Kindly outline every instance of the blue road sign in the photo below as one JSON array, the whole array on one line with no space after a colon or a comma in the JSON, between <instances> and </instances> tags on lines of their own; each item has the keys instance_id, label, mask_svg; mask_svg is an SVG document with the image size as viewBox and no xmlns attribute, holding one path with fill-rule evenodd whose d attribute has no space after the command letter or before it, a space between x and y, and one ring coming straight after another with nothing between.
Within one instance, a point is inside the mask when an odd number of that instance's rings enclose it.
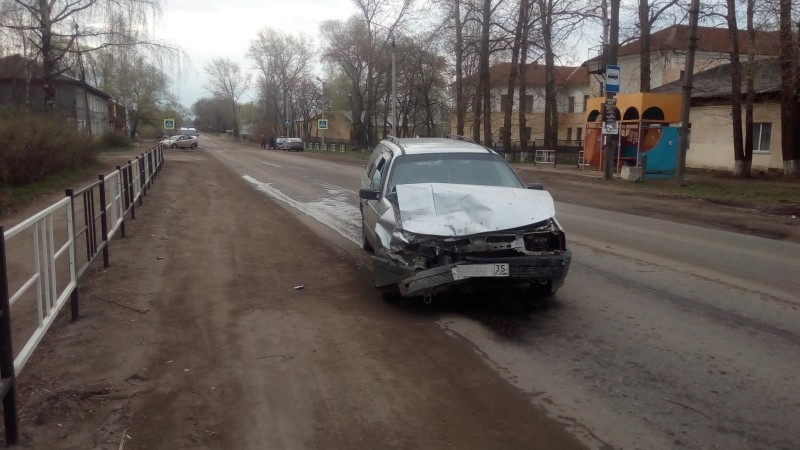
<instances>
[{"instance_id":1,"label":"blue road sign","mask_svg":"<svg viewBox=\"0 0 800 450\"><path fill-rule=\"evenodd\" d=\"M290 123L289 119L285 119L284 124L284 126L288 128L290 126L291 122Z\"/></svg>"},{"instance_id":2,"label":"blue road sign","mask_svg":"<svg viewBox=\"0 0 800 450\"><path fill-rule=\"evenodd\" d=\"M327 119L318 119L318 129L323 130L329 129L328 128L328 123Z\"/></svg>"},{"instance_id":3,"label":"blue road sign","mask_svg":"<svg viewBox=\"0 0 800 450\"><path fill-rule=\"evenodd\" d=\"M620 67L616 65L607 65L605 73L605 81L604 88L606 93L618 93L620 88Z\"/></svg>"}]
</instances>

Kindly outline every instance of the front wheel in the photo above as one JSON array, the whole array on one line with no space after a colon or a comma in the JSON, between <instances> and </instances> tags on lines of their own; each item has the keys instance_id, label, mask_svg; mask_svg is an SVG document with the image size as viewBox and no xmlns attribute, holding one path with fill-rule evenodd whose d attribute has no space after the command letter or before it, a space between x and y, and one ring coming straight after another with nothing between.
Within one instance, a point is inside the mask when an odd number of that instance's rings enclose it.
<instances>
[{"instance_id":1,"label":"front wheel","mask_svg":"<svg viewBox=\"0 0 800 450\"><path fill-rule=\"evenodd\" d=\"M172 149L176 149L178 148L176 144L172 144L171 147Z\"/></svg>"},{"instance_id":2,"label":"front wheel","mask_svg":"<svg viewBox=\"0 0 800 450\"><path fill-rule=\"evenodd\" d=\"M197 144L192 144L191 147L193 150L196 149L197 149Z\"/></svg>"}]
</instances>

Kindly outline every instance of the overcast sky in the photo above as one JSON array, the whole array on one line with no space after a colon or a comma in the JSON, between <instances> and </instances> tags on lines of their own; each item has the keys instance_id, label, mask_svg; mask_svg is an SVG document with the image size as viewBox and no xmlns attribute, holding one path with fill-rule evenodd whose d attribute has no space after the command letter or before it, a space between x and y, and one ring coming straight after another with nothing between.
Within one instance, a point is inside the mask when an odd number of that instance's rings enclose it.
<instances>
[{"instance_id":1,"label":"overcast sky","mask_svg":"<svg viewBox=\"0 0 800 450\"><path fill-rule=\"evenodd\" d=\"M172 87L180 102L188 109L198 98L211 96L204 88L205 78L203 67L215 57L227 57L239 62L243 69L254 73L254 65L245 55L250 42L261 28L270 27L290 32L304 32L313 38L315 46L319 46L319 26L322 21L333 19L345 19L357 11L350 0L267 0L256 2L249 0L228 0L220 1L198 0L168 0L157 37L168 39L182 48L191 60L191 66L184 68L181 74L182 79L174 82ZM250 101L246 93L240 101ZM255 90L249 94L255 98Z\"/></svg>"}]
</instances>

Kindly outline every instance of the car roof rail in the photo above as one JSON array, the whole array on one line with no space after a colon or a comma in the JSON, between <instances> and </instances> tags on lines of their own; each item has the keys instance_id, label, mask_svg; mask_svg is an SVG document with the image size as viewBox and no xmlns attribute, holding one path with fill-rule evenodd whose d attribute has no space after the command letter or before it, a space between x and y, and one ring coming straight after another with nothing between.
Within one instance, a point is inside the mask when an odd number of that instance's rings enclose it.
<instances>
[{"instance_id":1,"label":"car roof rail","mask_svg":"<svg viewBox=\"0 0 800 450\"><path fill-rule=\"evenodd\" d=\"M400 141L400 139L394 136L390 135L386 135L385 138L386 139L397 145L400 150L402 155L405 155L405 150Z\"/></svg>"},{"instance_id":2,"label":"car roof rail","mask_svg":"<svg viewBox=\"0 0 800 450\"><path fill-rule=\"evenodd\" d=\"M468 137L460 135L453 134L449 134L445 136L445 138L463 141L471 143L475 143L476 142L472 139Z\"/></svg>"}]
</instances>

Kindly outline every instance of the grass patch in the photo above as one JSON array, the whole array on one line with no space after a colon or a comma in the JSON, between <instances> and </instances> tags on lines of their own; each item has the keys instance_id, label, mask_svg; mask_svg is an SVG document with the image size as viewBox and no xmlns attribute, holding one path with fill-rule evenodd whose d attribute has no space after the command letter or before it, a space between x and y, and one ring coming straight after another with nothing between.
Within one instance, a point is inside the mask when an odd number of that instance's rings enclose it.
<instances>
[{"instance_id":1,"label":"grass patch","mask_svg":"<svg viewBox=\"0 0 800 450\"><path fill-rule=\"evenodd\" d=\"M647 181L643 183L633 183L618 181L619 185L627 185L637 190L646 191L655 191L662 195L701 199L722 204L737 205L749 205L769 203L781 203L800 204L800 184L770 180L763 180L751 179L749 180L727 180L720 182L709 180L690 180L680 184L670 181Z\"/></svg>"},{"instance_id":2,"label":"grass patch","mask_svg":"<svg viewBox=\"0 0 800 450\"><path fill-rule=\"evenodd\" d=\"M57 194L64 194L65 189L71 187L78 188L82 187L86 180L98 174L99 165L95 163L83 163L75 167L46 176L38 181L26 185L10 187L0 187L0 216L15 209L20 205L42 196Z\"/></svg>"}]
</instances>

